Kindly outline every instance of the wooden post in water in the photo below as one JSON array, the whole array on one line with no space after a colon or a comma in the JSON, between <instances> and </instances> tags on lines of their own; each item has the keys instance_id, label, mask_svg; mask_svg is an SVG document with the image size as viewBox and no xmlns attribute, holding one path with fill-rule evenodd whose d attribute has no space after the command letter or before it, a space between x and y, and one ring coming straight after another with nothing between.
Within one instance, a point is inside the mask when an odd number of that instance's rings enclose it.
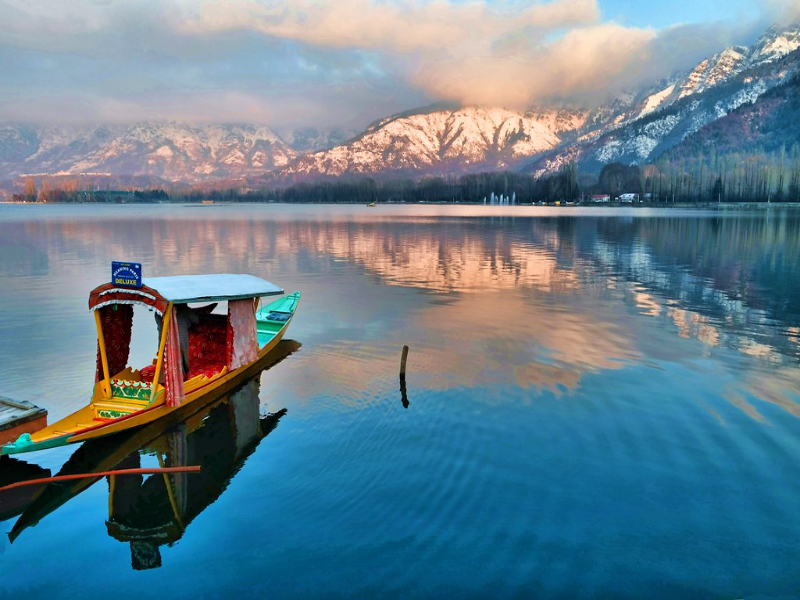
<instances>
[{"instance_id":1,"label":"wooden post in water","mask_svg":"<svg viewBox=\"0 0 800 600\"><path fill-rule=\"evenodd\" d=\"M406 370L406 366L409 348L407 345L404 345L402 352L400 371L400 375L401 379L405 379Z\"/></svg>"},{"instance_id":2,"label":"wooden post in water","mask_svg":"<svg viewBox=\"0 0 800 600\"><path fill-rule=\"evenodd\" d=\"M403 405L407 410L409 403L407 396L406 383L405 377L406 373L406 366L409 347L405 344L402 351L400 371L400 382L401 400Z\"/></svg>"}]
</instances>

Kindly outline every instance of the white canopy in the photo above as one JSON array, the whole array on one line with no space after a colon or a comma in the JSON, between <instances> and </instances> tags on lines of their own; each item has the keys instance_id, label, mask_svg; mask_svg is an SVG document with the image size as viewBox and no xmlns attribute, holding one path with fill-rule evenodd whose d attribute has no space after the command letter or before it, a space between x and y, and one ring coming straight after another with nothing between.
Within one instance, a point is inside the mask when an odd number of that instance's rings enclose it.
<instances>
[{"instance_id":1,"label":"white canopy","mask_svg":"<svg viewBox=\"0 0 800 600\"><path fill-rule=\"evenodd\" d=\"M163 298L170 302L179 303L218 301L225 301L283 294L284 290L272 283L255 276L247 274L209 274L207 275L173 276L165 277L147 277L142 280L144 285L156 290Z\"/></svg>"}]
</instances>

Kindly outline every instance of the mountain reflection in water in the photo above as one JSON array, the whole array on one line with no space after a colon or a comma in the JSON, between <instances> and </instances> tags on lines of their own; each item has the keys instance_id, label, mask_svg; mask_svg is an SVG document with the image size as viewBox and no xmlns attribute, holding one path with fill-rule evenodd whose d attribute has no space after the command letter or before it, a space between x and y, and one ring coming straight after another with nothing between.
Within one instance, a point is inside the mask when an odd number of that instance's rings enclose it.
<instances>
[{"instance_id":1,"label":"mountain reflection in water","mask_svg":"<svg viewBox=\"0 0 800 600\"><path fill-rule=\"evenodd\" d=\"M683 338L696 340L708 349L727 348L755 360L743 363L747 390L800 416L793 397L800 389L795 372L800 355L800 228L800 212L787 209L752 213L656 213L633 211L636 217L568 216L517 217L524 209L488 217L427 216L424 208L409 207L396 217L384 206L380 214L324 213L324 208L308 207L252 218L252 208L214 211L171 210L168 218L98 216L93 220L45 219L26 222L24 235L15 221L0 223L0 239L12 239L27 250L0 264L0 274L14 275L30 269L29 256L37 256L37 269L66 279L64 287L75 288L63 263L56 273L47 263L73 254L98 263L107 255L124 255L133 247L146 263L154 247L160 254L148 267L148 275L206 272L258 272L269 280L277 271L326 301L326 321L359 326L365 321L386 322L386 306L413 324L416 346L426 346L426 358L415 367L427 386L443 390L455 381L468 386L513 380L521 386L560 393L576 388L587 373L624 368L625 364L656 359L680 360L686 349L654 342L641 317L657 320ZM316 352L348 355L351 360L325 361L321 367L332 371L316 382L348 387L381 375L396 347L364 346L364 340L335 335L320 339ZM391 297L390 292L366 290L352 269L360 269L387 285L439 296L422 310L409 298ZM737 389L726 392L731 401L757 418L757 413ZM27 301L29 289L8 289L12 305ZM33 355L54 352L42 336ZM340 278L342 286L326 286L318 275ZM470 349L469 354L452 352L459 343ZM766 379L758 365L770 364ZM769 383L777 374L779 389Z\"/></svg>"},{"instance_id":2,"label":"mountain reflection in water","mask_svg":"<svg viewBox=\"0 0 800 600\"><path fill-rule=\"evenodd\" d=\"M800 210L772 207L757 211L702 211L501 207L212 206L0 207L0 359L3 395L41 402L55 419L73 411L94 376L96 341L85 295L108 274L108 256L143 262L146 275L227 272L252 273L301 292L305 300L290 332L303 342L303 351L262 377L261 396L279 399L289 414L231 482L244 447L228 439L218 447L188 424L149 447L162 430L128 449L91 452L90 469L127 460L157 467L156 453L168 464L192 463L216 448L221 475L196 492L205 473L115 481L109 510L105 482L58 508L72 494L17 498L3 515L15 514L29 501L31 525L0 557L0 576L9 595L47 598L72 592L103 598L113 586L129 597L157 588L164 596L202 596L353 597L688 598L795 597L800 569L800 257ZM41 467L56 473L69 455L59 449L42 455ZM233 431L223 409L208 418L212 430ZM401 348L410 347L406 379L397 382ZM152 335L132 343L132 352L152 352ZM68 589L63 585L89 569L93 575ZM163 565L143 573L130 570L131 559L140 567Z\"/></svg>"}]
</instances>

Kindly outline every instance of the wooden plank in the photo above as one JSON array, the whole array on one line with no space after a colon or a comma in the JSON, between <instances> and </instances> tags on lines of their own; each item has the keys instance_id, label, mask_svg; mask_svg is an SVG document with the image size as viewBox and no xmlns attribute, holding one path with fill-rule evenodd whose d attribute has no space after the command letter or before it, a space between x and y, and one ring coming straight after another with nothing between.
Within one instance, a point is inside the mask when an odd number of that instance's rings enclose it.
<instances>
[{"instance_id":1,"label":"wooden plank","mask_svg":"<svg viewBox=\"0 0 800 600\"><path fill-rule=\"evenodd\" d=\"M24 409L37 408L32 403L24 401L17 401L10 398L4 396L0 396L0 405L4 405L8 407L16 408L20 409Z\"/></svg>"},{"instance_id":2,"label":"wooden plank","mask_svg":"<svg viewBox=\"0 0 800 600\"><path fill-rule=\"evenodd\" d=\"M0 414L7 415L18 415L41 410L37 407L29 407L21 408L13 407L5 405L0 405Z\"/></svg>"},{"instance_id":3,"label":"wooden plank","mask_svg":"<svg viewBox=\"0 0 800 600\"><path fill-rule=\"evenodd\" d=\"M31 410L27 411L16 411L5 414L0 414L0 429L12 426L17 423L34 417L39 411L35 410Z\"/></svg>"},{"instance_id":4,"label":"wooden plank","mask_svg":"<svg viewBox=\"0 0 800 600\"><path fill-rule=\"evenodd\" d=\"M33 433L42 429L47 426L47 411L38 407L30 402L14 400L0 395L0 445L15 441L23 433Z\"/></svg>"},{"instance_id":5,"label":"wooden plank","mask_svg":"<svg viewBox=\"0 0 800 600\"><path fill-rule=\"evenodd\" d=\"M9 407L2 406L0 409L0 423L4 419L13 419L23 415L30 414L37 412L40 409L20 409Z\"/></svg>"},{"instance_id":6,"label":"wooden plank","mask_svg":"<svg viewBox=\"0 0 800 600\"><path fill-rule=\"evenodd\" d=\"M47 414L46 411L36 406L29 402L13 400L6 397L0 396L0 430L8 429Z\"/></svg>"}]
</instances>

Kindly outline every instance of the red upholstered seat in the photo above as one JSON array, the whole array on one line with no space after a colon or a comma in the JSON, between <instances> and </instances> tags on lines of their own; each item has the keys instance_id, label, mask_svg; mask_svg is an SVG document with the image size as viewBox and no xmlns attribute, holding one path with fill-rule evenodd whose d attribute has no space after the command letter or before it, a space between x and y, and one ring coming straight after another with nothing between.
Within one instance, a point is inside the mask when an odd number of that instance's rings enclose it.
<instances>
[{"instance_id":1,"label":"red upholstered seat","mask_svg":"<svg viewBox=\"0 0 800 600\"><path fill-rule=\"evenodd\" d=\"M209 376L219 373L227 364L227 319L220 315L204 315L197 324L190 328L188 333L189 343L189 372L186 377L187 379L201 374Z\"/></svg>"},{"instance_id":2,"label":"red upholstered seat","mask_svg":"<svg viewBox=\"0 0 800 600\"><path fill-rule=\"evenodd\" d=\"M189 354L190 364L193 359L198 360L213 360L225 362L226 358L226 330L224 322L221 327L215 324L205 323L202 322L189 329Z\"/></svg>"},{"instance_id":3,"label":"red upholstered seat","mask_svg":"<svg viewBox=\"0 0 800 600\"><path fill-rule=\"evenodd\" d=\"M211 314L200 316L200 322L190 328L188 332L188 342L189 372L184 375L187 380L198 375L212 376L218 373L227 366L228 344L227 320L224 316ZM142 381L152 382L155 375L155 365L149 365L140 370Z\"/></svg>"},{"instance_id":4,"label":"red upholstered seat","mask_svg":"<svg viewBox=\"0 0 800 600\"><path fill-rule=\"evenodd\" d=\"M197 359L192 359L190 362L190 372L185 375L185 379L189 379L193 377L201 374L209 377L220 372L227 364L223 361ZM145 382L152 383L155 375L155 365L150 365L140 370L141 380Z\"/></svg>"},{"instance_id":5,"label":"red upholstered seat","mask_svg":"<svg viewBox=\"0 0 800 600\"><path fill-rule=\"evenodd\" d=\"M141 380L147 382L152 383L153 379L155 375L155 371L156 365L152 364L141 369L140 372Z\"/></svg>"},{"instance_id":6,"label":"red upholstered seat","mask_svg":"<svg viewBox=\"0 0 800 600\"><path fill-rule=\"evenodd\" d=\"M192 363L190 372L186 378L189 379L196 376L201 375L208 377L210 377L220 372L227 365L223 362L209 361L199 361Z\"/></svg>"}]
</instances>

